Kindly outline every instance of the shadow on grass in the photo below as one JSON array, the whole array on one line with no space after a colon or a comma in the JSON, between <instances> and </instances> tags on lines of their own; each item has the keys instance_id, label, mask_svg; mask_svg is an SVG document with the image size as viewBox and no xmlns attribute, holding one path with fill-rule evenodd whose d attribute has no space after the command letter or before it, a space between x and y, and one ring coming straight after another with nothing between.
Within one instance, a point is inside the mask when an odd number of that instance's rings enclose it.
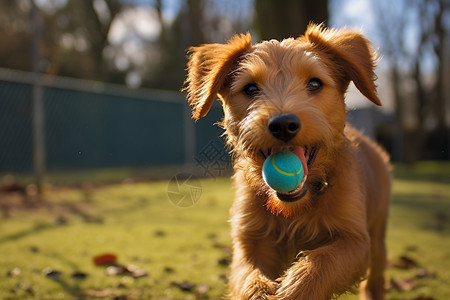
<instances>
[{"instance_id":1,"label":"shadow on grass","mask_svg":"<svg viewBox=\"0 0 450 300\"><path fill-rule=\"evenodd\" d=\"M73 274L83 274L77 264L63 256L56 253L51 253L52 258L61 262L69 267L72 271L72 275L63 273L55 272L58 275L51 277L53 276L46 275L50 281L51 279L61 287L61 288L74 297L73 299L81 300L88 299L83 294L83 290L81 287L81 281L86 279L87 274L82 277L78 278ZM49 271L50 275L53 270L52 270Z\"/></svg>"},{"instance_id":2,"label":"shadow on grass","mask_svg":"<svg viewBox=\"0 0 450 300\"><path fill-rule=\"evenodd\" d=\"M36 224L33 228L9 235L0 238L0 243L15 241L26 237L38 233L45 231L50 230L55 228L55 225L51 224L47 224L41 223L40 224Z\"/></svg>"},{"instance_id":3,"label":"shadow on grass","mask_svg":"<svg viewBox=\"0 0 450 300\"><path fill-rule=\"evenodd\" d=\"M431 195L428 197L423 195L407 194L403 194L399 195L394 195L391 205L392 205L393 209L398 208L403 211L413 211L421 215L421 216L414 220L422 229L449 234L450 234L450 201L441 195Z\"/></svg>"},{"instance_id":4,"label":"shadow on grass","mask_svg":"<svg viewBox=\"0 0 450 300\"><path fill-rule=\"evenodd\" d=\"M433 162L419 162L413 165L400 165L402 164L395 165L393 173L396 179L401 179L418 182L429 181L427 182L450 184L450 162L446 161L435 161Z\"/></svg>"}]
</instances>

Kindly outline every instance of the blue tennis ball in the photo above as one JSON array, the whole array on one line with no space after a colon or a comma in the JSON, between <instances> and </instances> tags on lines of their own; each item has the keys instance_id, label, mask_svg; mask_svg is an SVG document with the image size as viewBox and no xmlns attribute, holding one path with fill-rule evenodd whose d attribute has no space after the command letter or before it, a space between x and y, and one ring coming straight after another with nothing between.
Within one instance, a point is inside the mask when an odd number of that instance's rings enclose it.
<instances>
[{"instance_id":1,"label":"blue tennis ball","mask_svg":"<svg viewBox=\"0 0 450 300\"><path fill-rule=\"evenodd\" d=\"M263 179L271 188L279 192L286 193L292 191L299 186L304 176L304 172L302 164L299 158L294 153L287 151L281 151L270 155L265 161L263 165Z\"/></svg>"}]
</instances>

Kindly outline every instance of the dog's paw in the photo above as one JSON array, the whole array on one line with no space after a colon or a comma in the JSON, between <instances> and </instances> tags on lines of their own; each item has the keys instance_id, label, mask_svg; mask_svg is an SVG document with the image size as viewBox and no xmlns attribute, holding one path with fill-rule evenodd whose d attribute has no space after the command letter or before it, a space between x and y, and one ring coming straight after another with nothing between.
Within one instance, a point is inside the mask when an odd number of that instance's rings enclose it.
<instances>
[{"instance_id":1,"label":"dog's paw","mask_svg":"<svg viewBox=\"0 0 450 300\"><path fill-rule=\"evenodd\" d=\"M277 290L279 286L278 283L272 281L260 276L249 285L247 290L245 299L254 300L275 300L280 298L275 296Z\"/></svg>"}]
</instances>

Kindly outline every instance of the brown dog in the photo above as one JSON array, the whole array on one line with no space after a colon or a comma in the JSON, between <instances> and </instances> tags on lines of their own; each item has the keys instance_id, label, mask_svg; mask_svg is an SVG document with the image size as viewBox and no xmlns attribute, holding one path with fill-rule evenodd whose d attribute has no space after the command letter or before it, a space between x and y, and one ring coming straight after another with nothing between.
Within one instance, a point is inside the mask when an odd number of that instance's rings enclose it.
<instances>
[{"instance_id":1,"label":"brown dog","mask_svg":"<svg viewBox=\"0 0 450 300\"><path fill-rule=\"evenodd\" d=\"M384 239L390 192L390 175L387 154L373 142L347 125L344 98L349 82L353 81L360 92L375 104L381 105L376 92L374 68L376 56L372 51L370 43L358 32L347 30L330 30L310 24L304 36L277 41L273 40L252 45L250 35L236 35L226 44L209 44L191 48L186 85L188 100L193 108L193 118L198 119L206 115L217 95L223 103L224 117L223 124L234 158L236 197L231 211L232 235L234 246L230 280L230 299L288 299L321 300L333 298L350 290L365 279L361 287L361 299L384 299L384 273L386 258ZM306 183L288 193L280 193L270 188L262 178L262 166L267 155L281 150L287 150L296 154L302 162L307 178Z\"/></svg>"}]
</instances>

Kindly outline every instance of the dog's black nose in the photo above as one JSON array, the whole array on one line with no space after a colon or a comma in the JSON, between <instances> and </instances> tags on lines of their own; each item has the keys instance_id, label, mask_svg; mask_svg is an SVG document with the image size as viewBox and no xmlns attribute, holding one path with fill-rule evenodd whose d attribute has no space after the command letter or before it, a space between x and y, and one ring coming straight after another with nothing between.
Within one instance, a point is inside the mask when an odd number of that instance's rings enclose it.
<instances>
[{"instance_id":1,"label":"dog's black nose","mask_svg":"<svg viewBox=\"0 0 450 300\"><path fill-rule=\"evenodd\" d=\"M268 125L268 129L271 134L276 138L285 142L287 142L296 136L299 131L301 127L300 121L295 115L289 114L279 115L274 117L269 121Z\"/></svg>"}]
</instances>

